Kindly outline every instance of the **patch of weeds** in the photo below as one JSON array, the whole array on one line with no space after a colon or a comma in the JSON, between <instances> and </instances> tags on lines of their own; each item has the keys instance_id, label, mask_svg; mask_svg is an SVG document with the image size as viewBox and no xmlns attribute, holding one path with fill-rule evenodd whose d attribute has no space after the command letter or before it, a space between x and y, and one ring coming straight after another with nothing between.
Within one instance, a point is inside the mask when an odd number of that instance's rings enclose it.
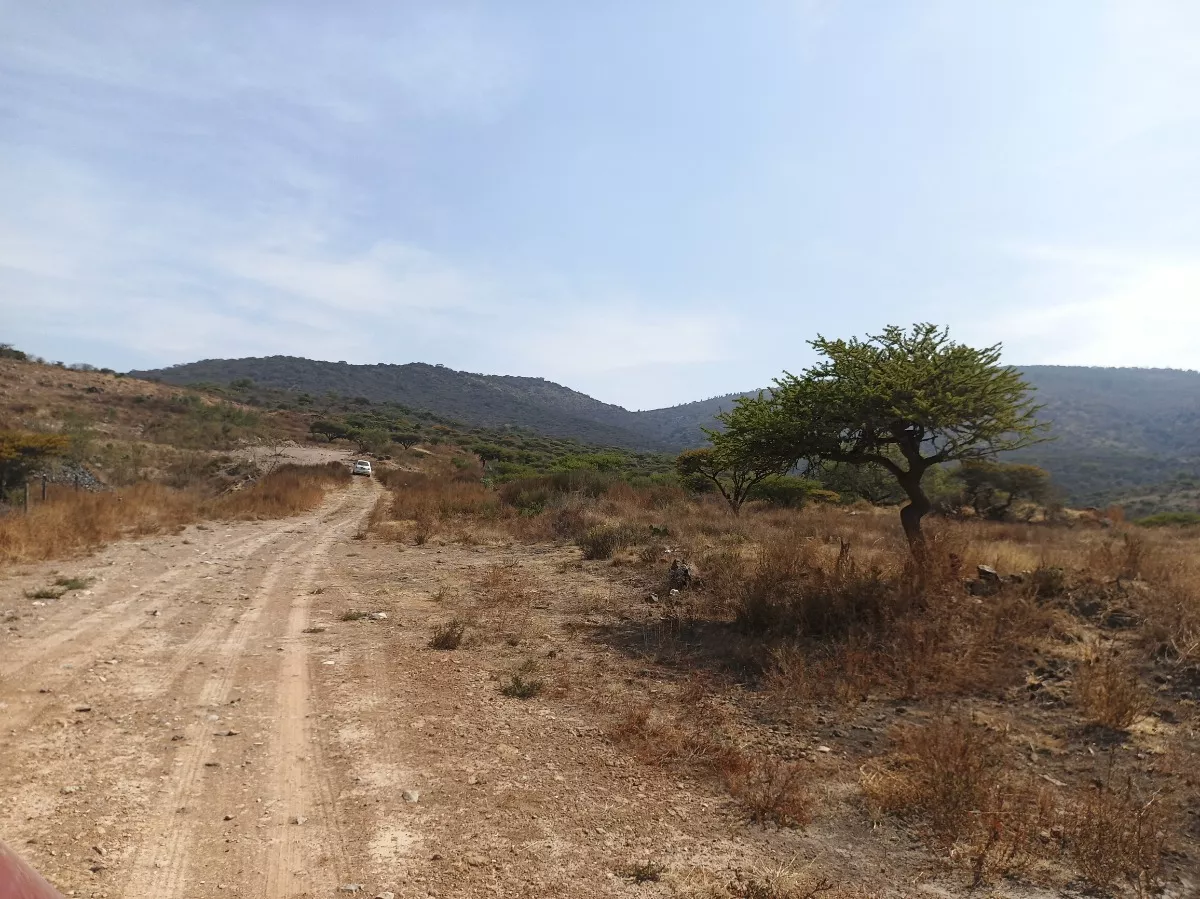
<instances>
[{"instance_id":1,"label":"patch of weeds","mask_svg":"<svg viewBox=\"0 0 1200 899\"><path fill-rule=\"evenodd\" d=\"M315 634L324 633L326 630L326 628L321 626L312 626L303 628L302 633L307 634Z\"/></svg>"},{"instance_id":2,"label":"patch of weeds","mask_svg":"<svg viewBox=\"0 0 1200 899\"><path fill-rule=\"evenodd\" d=\"M466 623L457 617L436 627L428 644L430 648L438 650L454 650L459 648L462 644L466 628Z\"/></svg>"},{"instance_id":3,"label":"patch of weeds","mask_svg":"<svg viewBox=\"0 0 1200 899\"><path fill-rule=\"evenodd\" d=\"M1161 879L1165 835L1172 829L1166 809L1157 793L1148 797L1140 796L1128 774L1123 779L1115 771L1114 756L1110 754L1108 768L1103 778L1085 791L1068 807L1064 829L1068 856L1089 886L1096 891L1108 891L1114 883L1123 880L1136 887L1138 896L1152 893Z\"/></svg>"},{"instance_id":4,"label":"patch of weeds","mask_svg":"<svg viewBox=\"0 0 1200 899\"><path fill-rule=\"evenodd\" d=\"M501 689L502 694L511 698L528 699L535 697L542 693L545 687L543 679L525 676L533 669L531 663L527 662L518 672L513 674Z\"/></svg>"},{"instance_id":5,"label":"patch of weeds","mask_svg":"<svg viewBox=\"0 0 1200 899\"><path fill-rule=\"evenodd\" d=\"M342 614L341 619L343 621L356 621L366 619L370 613L365 611L349 610Z\"/></svg>"},{"instance_id":6,"label":"patch of weeds","mask_svg":"<svg viewBox=\"0 0 1200 899\"><path fill-rule=\"evenodd\" d=\"M26 591L25 596L30 599L41 600L59 598L67 591L51 587L47 587L31 591Z\"/></svg>"},{"instance_id":7,"label":"patch of weeds","mask_svg":"<svg viewBox=\"0 0 1200 899\"><path fill-rule=\"evenodd\" d=\"M805 787L799 766L776 759L761 757L754 760L728 778L730 791L740 802L753 823L762 824L773 823L781 827L804 827L811 819L811 799Z\"/></svg>"},{"instance_id":8,"label":"patch of weeds","mask_svg":"<svg viewBox=\"0 0 1200 899\"><path fill-rule=\"evenodd\" d=\"M91 586L94 581L92 578L80 577L60 577L55 580L55 585L64 588L64 591L81 590Z\"/></svg>"},{"instance_id":9,"label":"patch of weeds","mask_svg":"<svg viewBox=\"0 0 1200 899\"><path fill-rule=\"evenodd\" d=\"M666 867L656 862L649 860L644 860L625 867L618 872L621 876L638 884L658 882L667 871Z\"/></svg>"},{"instance_id":10,"label":"patch of weeds","mask_svg":"<svg viewBox=\"0 0 1200 899\"><path fill-rule=\"evenodd\" d=\"M319 595L323 594L328 590L327 586L322 585L315 587L309 591L310 595Z\"/></svg>"},{"instance_id":11,"label":"patch of weeds","mask_svg":"<svg viewBox=\"0 0 1200 899\"><path fill-rule=\"evenodd\" d=\"M1100 658L1093 657L1083 660L1075 669L1075 693L1077 701L1093 722L1117 730L1124 730L1148 713L1151 707L1150 697L1142 687L1135 672L1113 654Z\"/></svg>"},{"instance_id":12,"label":"patch of weeds","mask_svg":"<svg viewBox=\"0 0 1200 899\"><path fill-rule=\"evenodd\" d=\"M623 524L618 526L606 525L597 525L590 528L578 538L577 543L583 551L584 558L590 560L602 560L611 559L616 551L637 542L641 535L633 526Z\"/></svg>"},{"instance_id":13,"label":"patch of weeds","mask_svg":"<svg viewBox=\"0 0 1200 899\"><path fill-rule=\"evenodd\" d=\"M812 899L834 889L834 884L827 877L796 874L783 870L759 875L747 875L738 869L733 880L726 885L726 893L735 899Z\"/></svg>"}]
</instances>

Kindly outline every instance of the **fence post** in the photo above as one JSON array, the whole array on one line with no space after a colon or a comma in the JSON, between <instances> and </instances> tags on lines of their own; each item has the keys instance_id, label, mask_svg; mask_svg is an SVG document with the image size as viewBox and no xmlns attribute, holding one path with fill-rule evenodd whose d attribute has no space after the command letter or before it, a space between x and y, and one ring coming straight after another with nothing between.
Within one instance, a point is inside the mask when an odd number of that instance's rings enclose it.
<instances>
[{"instance_id":1,"label":"fence post","mask_svg":"<svg viewBox=\"0 0 1200 899\"><path fill-rule=\"evenodd\" d=\"M24 485L24 511L27 515L29 511L29 484L27 480Z\"/></svg>"},{"instance_id":2,"label":"fence post","mask_svg":"<svg viewBox=\"0 0 1200 899\"><path fill-rule=\"evenodd\" d=\"M80 477L77 471L74 476L74 486L75 492L79 492L80 482Z\"/></svg>"},{"instance_id":3,"label":"fence post","mask_svg":"<svg viewBox=\"0 0 1200 899\"><path fill-rule=\"evenodd\" d=\"M47 477L44 473L41 478L41 498L42 502L46 502L47 492Z\"/></svg>"}]
</instances>

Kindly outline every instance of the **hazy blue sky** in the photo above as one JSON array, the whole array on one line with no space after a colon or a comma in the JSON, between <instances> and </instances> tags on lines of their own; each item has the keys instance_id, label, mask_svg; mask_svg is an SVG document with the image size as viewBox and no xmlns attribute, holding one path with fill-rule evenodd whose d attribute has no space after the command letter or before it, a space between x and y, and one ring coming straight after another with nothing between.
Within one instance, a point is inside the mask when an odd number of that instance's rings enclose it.
<instances>
[{"instance_id":1,"label":"hazy blue sky","mask_svg":"<svg viewBox=\"0 0 1200 899\"><path fill-rule=\"evenodd\" d=\"M637 409L756 387L811 360L807 338L873 333L886 324L935 320L967 342L1005 342L1008 362L1200 367L1200 3L1090 0L829 0L428 3L0 0L0 338L47 357L128 369L219 356L287 354L357 362L427 361L479 372L540 375Z\"/></svg>"}]
</instances>

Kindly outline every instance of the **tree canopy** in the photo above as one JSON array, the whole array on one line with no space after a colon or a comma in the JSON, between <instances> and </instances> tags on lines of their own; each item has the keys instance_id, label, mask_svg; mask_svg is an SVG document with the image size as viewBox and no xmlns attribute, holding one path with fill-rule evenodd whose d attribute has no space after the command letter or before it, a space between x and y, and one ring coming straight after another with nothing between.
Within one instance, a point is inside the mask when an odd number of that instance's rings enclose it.
<instances>
[{"instance_id":1,"label":"tree canopy","mask_svg":"<svg viewBox=\"0 0 1200 899\"><path fill-rule=\"evenodd\" d=\"M676 471L684 482L700 480L716 487L735 515L739 513L742 506L754 489L773 476L781 475L792 466L788 463L766 458L757 458L743 451L734 435L712 434L713 447L690 450L680 454L675 461Z\"/></svg>"},{"instance_id":2,"label":"tree canopy","mask_svg":"<svg viewBox=\"0 0 1200 899\"><path fill-rule=\"evenodd\" d=\"M980 349L950 341L947 330L931 324L918 324L907 330L893 325L867 339L833 340L820 337L810 343L822 359L800 375L785 373L771 391L741 400L733 410L721 416L726 431L714 436L714 447L725 441L734 442L760 464L835 463L877 466L891 473L909 500L900 514L905 533L913 544L921 540L920 520L932 507L920 484L926 470L943 462L983 459L1041 441L1041 425L1036 419L1038 408L1030 397L1031 389L1018 371L1000 364L1000 344Z\"/></svg>"},{"instance_id":3,"label":"tree canopy","mask_svg":"<svg viewBox=\"0 0 1200 899\"><path fill-rule=\"evenodd\" d=\"M1042 504L1050 499L1052 491L1049 473L1037 466L1020 464L1009 464L985 460L969 460L964 462L957 475L964 485L965 498L979 516L995 520L1002 520L1008 515L1015 503L1021 500Z\"/></svg>"},{"instance_id":4,"label":"tree canopy","mask_svg":"<svg viewBox=\"0 0 1200 899\"><path fill-rule=\"evenodd\" d=\"M13 490L21 486L31 474L52 457L64 455L69 451L71 441L68 436L60 434L35 433L19 431L0 431L0 497L6 497Z\"/></svg>"}]
</instances>

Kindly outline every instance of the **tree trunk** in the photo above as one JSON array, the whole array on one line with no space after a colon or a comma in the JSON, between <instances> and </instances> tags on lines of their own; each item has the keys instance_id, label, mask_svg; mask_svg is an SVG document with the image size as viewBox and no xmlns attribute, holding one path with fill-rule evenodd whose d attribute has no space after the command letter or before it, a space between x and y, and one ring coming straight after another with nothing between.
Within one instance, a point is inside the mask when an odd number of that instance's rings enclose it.
<instances>
[{"instance_id":1,"label":"tree trunk","mask_svg":"<svg viewBox=\"0 0 1200 899\"><path fill-rule=\"evenodd\" d=\"M922 471L915 473L910 473L898 481L910 500L900 511L901 522L907 539L915 555L924 544L924 538L921 529L921 519L932 510L932 505L921 486Z\"/></svg>"}]
</instances>

